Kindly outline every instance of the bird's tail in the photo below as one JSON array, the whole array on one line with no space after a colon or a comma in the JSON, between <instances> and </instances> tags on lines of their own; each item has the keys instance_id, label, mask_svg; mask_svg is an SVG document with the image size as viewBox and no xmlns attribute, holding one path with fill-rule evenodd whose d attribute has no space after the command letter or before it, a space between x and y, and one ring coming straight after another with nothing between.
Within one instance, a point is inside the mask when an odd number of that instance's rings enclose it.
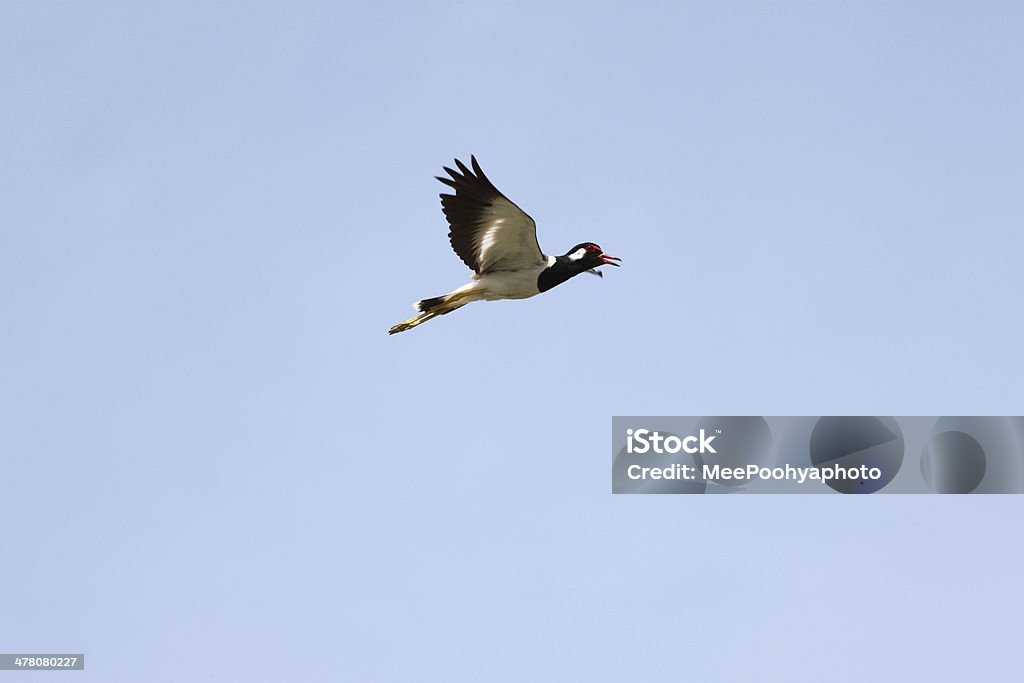
<instances>
[{"instance_id":1,"label":"bird's tail","mask_svg":"<svg viewBox=\"0 0 1024 683\"><path fill-rule=\"evenodd\" d=\"M415 304L415 308L419 311L425 313L435 309L444 304L447 297L444 296L425 299L420 301Z\"/></svg>"},{"instance_id":2,"label":"bird's tail","mask_svg":"<svg viewBox=\"0 0 1024 683\"><path fill-rule=\"evenodd\" d=\"M421 300L414 305L419 313L415 316L391 327L389 331L390 335L411 329L438 316L448 314L468 302L456 303L462 297L454 293L448 295Z\"/></svg>"}]
</instances>

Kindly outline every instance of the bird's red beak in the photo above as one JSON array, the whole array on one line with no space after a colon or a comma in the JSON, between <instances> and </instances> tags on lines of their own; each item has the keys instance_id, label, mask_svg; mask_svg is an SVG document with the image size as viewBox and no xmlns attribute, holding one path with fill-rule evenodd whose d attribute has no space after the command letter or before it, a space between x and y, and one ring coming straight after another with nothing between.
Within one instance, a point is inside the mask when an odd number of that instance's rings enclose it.
<instances>
[{"instance_id":1,"label":"bird's red beak","mask_svg":"<svg viewBox=\"0 0 1024 683\"><path fill-rule=\"evenodd\" d=\"M620 263L616 263L615 261L621 261L621 259L617 257L602 253L600 257L605 265L610 265L618 267L620 266Z\"/></svg>"}]
</instances>

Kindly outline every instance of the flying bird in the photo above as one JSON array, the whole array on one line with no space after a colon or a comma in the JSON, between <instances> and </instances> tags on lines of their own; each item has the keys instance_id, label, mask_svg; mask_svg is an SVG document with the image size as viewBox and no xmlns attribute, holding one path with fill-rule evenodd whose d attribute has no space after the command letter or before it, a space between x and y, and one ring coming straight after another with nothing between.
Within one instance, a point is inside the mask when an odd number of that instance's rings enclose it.
<instances>
[{"instance_id":1,"label":"flying bird","mask_svg":"<svg viewBox=\"0 0 1024 683\"><path fill-rule=\"evenodd\" d=\"M543 253L538 242L534 220L500 192L485 175L475 157L471 156L472 170L456 158L457 171L444 166L449 178L437 176L437 180L454 189L456 194L440 194L442 209L450 226L449 239L454 252L473 272L472 281L446 295L422 300L415 304L417 315L390 328L389 334L406 331L434 318L451 312L471 302L528 298L549 290L576 275L585 272L602 275L596 268L603 265L619 266L619 258L604 253L601 247L591 242L580 243L561 256L550 256Z\"/></svg>"}]
</instances>

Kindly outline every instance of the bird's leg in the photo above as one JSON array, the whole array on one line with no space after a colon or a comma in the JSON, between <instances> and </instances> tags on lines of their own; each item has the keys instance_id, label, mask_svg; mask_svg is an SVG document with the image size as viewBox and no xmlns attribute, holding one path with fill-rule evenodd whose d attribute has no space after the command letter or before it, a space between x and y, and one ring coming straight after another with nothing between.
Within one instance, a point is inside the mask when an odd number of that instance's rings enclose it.
<instances>
[{"instance_id":1,"label":"bird's leg","mask_svg":"<svg viewBox=\"0 0 1024 683\"><path fill-rule=\"evenodd\" d=\"M441 314L435 311L421 313L420 314L395 325L389 330L389 334L394 334L411 329Z\"/></svg>"}]
</instances>

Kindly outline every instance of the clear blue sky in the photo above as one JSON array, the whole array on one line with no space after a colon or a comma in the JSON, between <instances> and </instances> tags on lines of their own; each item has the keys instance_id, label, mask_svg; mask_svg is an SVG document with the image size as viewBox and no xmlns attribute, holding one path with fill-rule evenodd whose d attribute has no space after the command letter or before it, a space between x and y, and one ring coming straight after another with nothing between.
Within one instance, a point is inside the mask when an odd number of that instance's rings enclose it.
<instances>
[{"instance_id":1,"label":"clear blue sky","mask_svg":"<svg viewBox=\"0 0 1024 683\"><path fill-rule=\"evenodd\" d=\"M1024 212L1024 9L1016 2L454 3L65 3L24 1L0 4L0 448L3 463L0 652L85 651L88 671L32 676L93 681L956 680L1008 679L1022 630L1022 497L714 497L611 496L609 438L612 415L1021 414L1023 322L1020 307ZM602 280L582 276L533 301L476 304L396 338L385 333L419 299L458 287L469 274L448 247L433 174L473 152L501 189L538 220L542 247L555 254L590 239L624 260Z\"/></svg>"}]
</instances>

